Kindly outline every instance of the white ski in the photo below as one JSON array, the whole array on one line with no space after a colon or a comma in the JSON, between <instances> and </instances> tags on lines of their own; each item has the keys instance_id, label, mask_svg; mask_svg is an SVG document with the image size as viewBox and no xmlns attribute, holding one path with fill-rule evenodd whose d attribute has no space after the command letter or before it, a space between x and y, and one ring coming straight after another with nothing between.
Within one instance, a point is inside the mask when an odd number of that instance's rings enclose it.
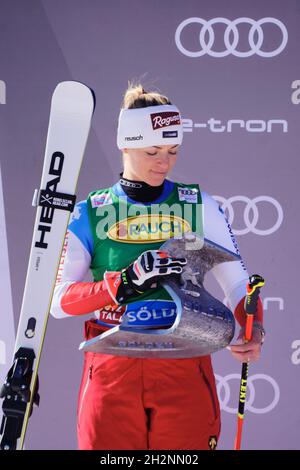
<instances>
[{"instance_id":1,"label":"white ski","mask_svg":"<svg viewBox=\"0 0 300 470\"><path fill-rule=\"evenodd\" d=\"M95 105L94 94L87 86L75 81L67 81L57 84L52 97L47 140L40 189L35 192L33 204L37 206L31 249L15 346L13 365L1 390L0 397L4 398L3 405L3 418L0 431L2 436L0 449L22 449L29 417L32 411L33 402L39 403L37 374L59 263L70 215L75 203L75 193L80 169L91 124L91 120Z\"/></svg>"}]
</instances>

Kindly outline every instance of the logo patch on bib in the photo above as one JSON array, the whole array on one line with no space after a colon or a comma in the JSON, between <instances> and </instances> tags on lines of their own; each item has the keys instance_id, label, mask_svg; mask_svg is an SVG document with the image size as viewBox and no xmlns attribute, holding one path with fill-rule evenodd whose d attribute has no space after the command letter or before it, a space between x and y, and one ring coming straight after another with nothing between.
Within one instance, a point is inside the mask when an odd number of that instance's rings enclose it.
<instances>
[{"instance_id":1,"label":"logo patch on bib","mask_svg":"<svg viewBox=\"0 0 300 470\"><path fill-rule=\"evenodd\" d=\"M187 221L178 216L158 214L156 215L140 215L121 220L110 227L107 234L110 239L121 242L132 243L153 243L166 240L175 237L182 237L183 233L191 231L191 226Z\"/></svg>"},{"instance_id":2,"label":"logo patch on bib","mask_svg":"<svg viewBox=\"0 0 300 470\"><path fill-rule=\"evenodd\" d=\"M105 193L103 194L96 194L92 196L91 197L91 204L93 208L100 207L98 206L103 206L111 204L113 202L110 194L109 193Z\"/></svg>"},{"instance_id":3,"label":"logo patch on bib","mask_svg":"<svg viewBox=\"0 0 300 470\"><path fill-rule=\"evenodd\" d=\"M185 188L179 187L178 190L179 201L184 201L188 203L195 203L195 205L198 201L198 190L193 188Z\"/></svg>"}]
</instances>

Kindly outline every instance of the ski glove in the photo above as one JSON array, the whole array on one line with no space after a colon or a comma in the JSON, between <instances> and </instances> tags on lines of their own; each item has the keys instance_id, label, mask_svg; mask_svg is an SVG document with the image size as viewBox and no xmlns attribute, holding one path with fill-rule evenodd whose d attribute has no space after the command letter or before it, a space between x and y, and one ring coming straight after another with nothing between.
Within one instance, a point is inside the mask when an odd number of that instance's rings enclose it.
<instances>
[{"instance_id":1,"label":"ski glove","mask_svg":"<svg viewBox=\"0 0 300 470\"><path fill-rule=\"evenodd\" d=\"M110 295L116 303L125 303L132 297L136 296L143 293L149 289L157 288L158 284L171 276L182 273L183 266L187 263L186 258L178 258L169 256L166 252L157 250L150 250L143 253L132 263L125 269L118 273L114 272L105 272L104 277L105 282Z\"/></svg>"}]
</instances>

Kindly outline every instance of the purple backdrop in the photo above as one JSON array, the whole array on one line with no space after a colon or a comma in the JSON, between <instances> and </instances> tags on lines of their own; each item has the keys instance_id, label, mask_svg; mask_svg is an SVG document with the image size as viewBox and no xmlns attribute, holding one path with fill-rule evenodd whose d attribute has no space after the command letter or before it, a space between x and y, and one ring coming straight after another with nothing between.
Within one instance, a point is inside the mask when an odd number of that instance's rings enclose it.
<instances>
[{"instance_id":1,"label":"purple backdrop","mask_svg":"<svg viewBox=\"0 0 300 470\"><path fill-rule=\"evenodd\" d=\"M184 182L199 182L202 188L219 199L229 216L249 272L259 272L267 279L264 289L265 323L268 335L260 362L250 366L248 407L243 436L243 449L299 449L299 413L298 404L300 349L300 338L295 286L298 272L299 257L295 250L299 224L297 187L299 168L298 152L300 85L299 54L300 28L300 4L298 0L270 0L249 2L237 0L139 1L55 0L1 1L0 36L0 105L1 167L5 216L1 221L1 284L6 286L0 325L0 377L6 372L12 359L2 351L11 351L13 328L10 299L12 295L15 326L18 322L35 212L31 205L33 190L39 184L47 130L51 95L57 83L66 80L82 81L94 89L97 97L97 105L79 182L78 199L83 199L89 191L109 185L115 181L122 165L116 142L116 126L121 100L129 79L141 78L146 88L155 88L168 95L181 111L185 122L184 141L173 177ZM84 317L58 321L50 318L40 369L41 404L31 417L26 444L27 449L76 449L76 404L83 358L77 349L82 337ZM213 356L222 412L223 425L219 449L232 449L235 431L240 365L225 350ZM222 300L223 293L210 277L207 282L208 288ZM5 232L7 236L10 278L6 260Z\"/></svg>"}]
</instances>

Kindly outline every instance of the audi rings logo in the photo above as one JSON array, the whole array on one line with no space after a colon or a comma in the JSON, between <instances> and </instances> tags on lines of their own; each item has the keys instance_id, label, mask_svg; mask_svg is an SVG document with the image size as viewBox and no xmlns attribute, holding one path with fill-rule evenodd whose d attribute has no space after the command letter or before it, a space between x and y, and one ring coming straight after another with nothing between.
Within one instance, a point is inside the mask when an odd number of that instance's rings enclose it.
<instances>
[{"instance_id":1,"label":"audi rings logo","mask_svg":"<svg viewBox=\"0 0 300 470\"><path fill-rule=\"evenodd\" d=\"M279 202L275 199L269 196L264 195L255 197L256 198L251 199L246 196L239 195L237 196L233 196L227 199L221 196L213 196L221 205L223 211L228 211L228 223L230 224L235 235L244 235L250 232L263 236L269 235L277 231L281 225L283 220L283 210ZM264 202L270 204L277 213L277 220L270 228L264 229L257 228L257 224L259 219L258 203L262 203ZM234 218L234 214L233 203L237 202L246 203L244 210L243 217L245 225L245 228L239 229L234 229L232 226ZM252 221L251 219L250 212L252 212Z\"/></svg>"},{"instance_id":2,"label":"audi rings logo","mask_svg":"<svg viewBox=\"0 0 300 470\"><path fill-rule=\"evenodd\" d=\"M270 17L266 17L256 21L250 18L244 17L231 21L225 18L220 17L208 20L196 17L186 19L176 28L175 39L176 45L181 53L189 57L199 57L207 54L216 58L225 57L231 54L237 57L245 58L256 54L262 57L273 57L279 54L285 49L288 39L288 34L287 29L281 21L275 18ZM200 49L196 51L192 51L183 46L181 36L184 29L188 26L195 23L201 25L199 36ZM271 51L265 51L262 49L264 38L264 34L262 25L269 24L275 25L281 34L281 42L277 48ZM225 49L221 51L217 51L213 50L215 35L213 24L225 24L224 41ZM238 50L240 36L237 26L241 24L246 24L251 25L248 36L249 49L245 51Z\"/></svg>"},{"instance_id":3,"label":"audi rings logo","mask_svg":"<svg viewBox=\"0 0 300 470\"><path fill-rule=\"evenodd\" d=\"M276 381L271 377L265 374L255 374L248 377L247 386L247 398L245 406L245 409L255 414L264 414L273 410L278 404L280 397L280 390ZM238 396L238 387L240 379L240 374L236 373L232 373L225 376L225 377L215 374L215 376L217 383L217 391L221 409L232 414L237 414L237 407L228 406L231 400L237 402ZM230 401L231 392L230 382L236 380L236 392ZM266 406L259 406L257 402L265 402L266 392L268 399ZM257 399L257 395L261 397L261 399Z\"/></svg>"}]
</instances>

